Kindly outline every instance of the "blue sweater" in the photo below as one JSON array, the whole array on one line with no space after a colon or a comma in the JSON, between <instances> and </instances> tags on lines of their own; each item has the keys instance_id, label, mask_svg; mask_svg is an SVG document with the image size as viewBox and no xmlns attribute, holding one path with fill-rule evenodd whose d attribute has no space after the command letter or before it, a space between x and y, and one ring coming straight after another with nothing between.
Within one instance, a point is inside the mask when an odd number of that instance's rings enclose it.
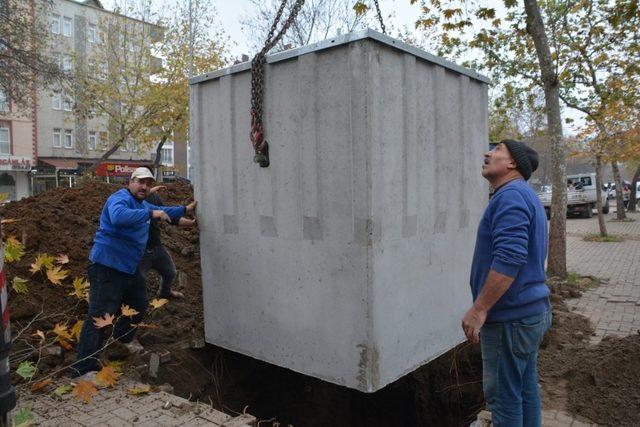
<instances>
[{"instance_id":1,"label":"blue sweater","mask_svg":"<svg viewBox=\"0 0 640 427\"><path fill-rule=\"evenodd\" d=\"M185 214L185 206L167 207L155 206L144 201L140 202L134 197L128 189L124 188L112 194L105 203L100 219L100 224L94 239L94 244L89 256L90 261L102 264L127 274L134 274L143 255L147 243L150 220L153 210L163 210L175 221Z\"/></svg>"},{"instance_id":2,"label":"blue sweater","mask_svg":"<svg viewBox=\"0 0 640 427\"><path fill-rule=\"evenodd\" d=\"M535 193L523 179L517 179L502 186L496 191L484 213L478 228L477 238L471 271L470 282L474 301L476 300L491 270L513 278L514 282L488 313L487 322L502 322L516 320L544 312L550 307L548 298L549 290L546 284L545 263L548 242L546 214Z\"/></svg>"}]
</instances>

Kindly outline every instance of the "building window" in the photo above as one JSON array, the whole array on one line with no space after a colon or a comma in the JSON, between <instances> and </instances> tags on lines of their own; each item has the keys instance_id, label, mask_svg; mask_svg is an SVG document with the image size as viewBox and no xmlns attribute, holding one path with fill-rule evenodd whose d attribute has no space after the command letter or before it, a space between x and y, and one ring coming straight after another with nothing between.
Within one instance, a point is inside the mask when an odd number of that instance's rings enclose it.
<instances>
[{"instance_id":1,"label":"building window","mask_svg":"<svg viewBox=\"0 0 640 427\"><path fill-rule=\"evenodd\" d=\"M63 56L62 54L62 61L61 68L64 72L68 73L72 73L73 63L72 56L68 54L64 54Z\"/></svg>"},{"instance_id":2,"label":"building window","mask_svg":"<svg viewBox=\"0 0 640 427\"><path fill-rule=\"evenodd\" d=\"M59 92L54 92L52 95L52 108L55 110L60 110L62 107L62 100L61 93Z\"/></svg>"},{"instance_id":3,"label":"building window","mask_svg":"<svg viewBox=\"0 0 640 427\"><path fill-rule=\"evenodd\" d=\"M72 35L72 31L73 23L72 18L68 17L63 17L62 28L62 34L67 37L71 37Z\"/></svg>"},{"instance_id":4,"label":"building window","mask_svg":"<svg viewBox=\"0 0 640 427\"><path fill-rule=\"evenodd\" d=\"M73 99L67 96L65 96L63 100L62 106L65 111L72 111L74 102L73 103Z\"/></svg>"},{"instance_id":5,"label":"building window","mask_svg":"<svg viewBox=\"0 0 640 427\"><path fill-rule=\"evenodd\" d=\"M9 101L7 96L5 92L1 87L0 89L0 112L8 112L9 110Z\"/></svg>"},{"instance_id":6,"label":"building window","mask_svg":"<svg viewBox=\"0 0 640 427\"><path fill-rule=\"evenodd\" d=\"M94 24L89 24L88 29L87 37L89 42L92 43L98 43L99 40L98 35L98 30L96 25Z\"/></svg>"},{"instance_id":7,"label":"building window","mask_svg":"<svg viewBox=\"0 0 640 427\"><path fill-rule=\"evenodd\" d=\"M163 147L161 150L161 163L162 165L171 166L173 165L173 147Z\"/></svg>"},{"instance_id":8,"label":"building window","mask_svg":"<svg viewBox=\"0 0 640 427\"><path fill-rule=\"evenodd\" d=\"M54 34L59 34L60 32L60 15L54 14L51 17L51 32Z\"/></svg>"},{"instance_id":9,"label":"building window","mask_svg":"<svg viewBox=\"0 0 640 427\"><path fill-rule=\"evenodd\" d=\"M57 128L54 128L53 133L53 147L60 148L61 146L61 129Z\"/></svg>"},{"instance_id":10,"label":"building window","mask_svg":"<svg viewBox=\"0 0 640 427\"><path fill-rule=\"evenodd\" d=\"M97 142L97 133L94 131L90 132L89 131L88 142L88 149L91 150L96 150Z\"/></svg>"},{"instance_id":11,"label":"building window","mask_svg":"<svg viewBox=\"0 0 640 427\"><path fill-rule=\"evenodd\" d=\"M72 130L67 129L65 130L64 141L64 148L73 148L73 137Z\"/></svg>"},{"instance_id":12,"label":"building window","mask_svg":"<svg viewBox=\"0 0 640 427\"><path fill-rule=\"evenodd\" d=\"M0 121L0 154L7 155L11 155L11 138L9 124L6 122Z\"/></svg>"}]
</instances>

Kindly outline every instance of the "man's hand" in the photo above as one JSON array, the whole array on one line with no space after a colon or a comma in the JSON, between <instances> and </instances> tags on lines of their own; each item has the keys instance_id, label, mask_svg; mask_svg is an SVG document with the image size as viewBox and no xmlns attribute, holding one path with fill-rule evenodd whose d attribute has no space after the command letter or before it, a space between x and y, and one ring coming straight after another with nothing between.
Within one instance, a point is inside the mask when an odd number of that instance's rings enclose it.
<instances>
[{"instance_id":1,"label":"man's hand","mask_svg":"<svg viewBox=\"0 0 640 427\"><path fill-rule=\"evenodd\" d=\"M474 344L479 342L480 329L484 325L487 316L487 312L480 310L474 306L468 310L462 320L462 328L468 340Z\"/></svg>"},{"instance_id":2,"label":"man's hand","mask_svg":"<svg viewBox=\"0 0 640 427\"><path fill-rule=\"evenodd\" d=\"M166 222L169 223L171 222L171 218L169 216L165 211L161 210L153 210L152 212L152 216L154 219L158 219Z\"/></svg>"},{"instance_id":3,"label":"man's hand","mask_svg":"<svg viewBox=\"0 0 640 427\"><path fill-rule=\"evenodd\" d=\"M158 185L160 186L155 186L151 188L150 187L149 193L152 194L162 190L165 190L167 187L163 185Z\"/></svg>"},{"instance_id":4,"label":"man's hand","mask_svg":"<svg viewBox=\"0 0 640 427\"><path fill-rule=\"evenodd\" d=\"M193 201L193 202L187 205L186 207L186 211L187 213L191 213L195 211L197 205L197 201Z\"/></svg>"},{"instance_id":5,"label":"man's hand","mask_svg":"<svg viewBox=\"0 0 640 427\"><path fill-rule=\"evenodd\" d=\"M195 219L190 219L183 217L182 216L179 220L179 224L178 225L182 227L192 227L196 225L197 224L197 220Z\"/></svg>"}]
</instances>

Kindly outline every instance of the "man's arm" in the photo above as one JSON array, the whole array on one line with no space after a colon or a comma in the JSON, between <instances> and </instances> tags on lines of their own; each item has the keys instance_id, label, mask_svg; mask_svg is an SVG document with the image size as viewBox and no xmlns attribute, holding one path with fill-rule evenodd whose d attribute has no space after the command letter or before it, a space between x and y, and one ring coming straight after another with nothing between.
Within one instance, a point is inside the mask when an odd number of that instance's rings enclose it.
<instances>
[{"instance_id":1,"label":"man's arm","mask_svg":"<svg viewBox=\"0 0 640 427\"><path fill-rule=\"evenodd\" d=\"M109 217L112 223L117 226L127 226L141 224L146 222L153 216L152 209L133 209L128 206L125 200L121 199L117 199L115 200L109 201L108 211Z\"/></svg>"},{"instance_id":2,"label":"man's arm","mask_svg":"<svg viewBox=\"0 0 640 427\"><path fill-rule=\"evenodd\" d=\"M490 270L487 278L478 297L471 308L467 312L462 320L462 327L467 338L473 343L479 342L479 335L481 327L484 325L488 312L509 288L513 282L514 278L500 273L493 270Z\"/></svg>"}]
</instances>

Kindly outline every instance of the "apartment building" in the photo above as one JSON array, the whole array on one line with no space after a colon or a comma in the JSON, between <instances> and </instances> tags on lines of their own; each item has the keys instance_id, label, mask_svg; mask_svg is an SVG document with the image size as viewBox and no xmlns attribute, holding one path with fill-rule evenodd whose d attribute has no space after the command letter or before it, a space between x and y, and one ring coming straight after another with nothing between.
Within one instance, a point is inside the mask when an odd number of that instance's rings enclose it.
<instances>
[{"instance_id":1,"label":"apartment building","mask_svg":"<svg viewBox=\"0 0 640 427\"><path fill-rule=\"evenodd\" d=\"M109 131L109 121L107 116L98 114L87 117L77 114L74 107L77 99L82 95L82 87L77 84L70 88L51 88L38 90L37 117L37 164L31 176L32 191L36 194L50 188L63 185L74 186L78 176L95 162L112 144L112 136ZM53 0L48 18L52 40L50 53L64 71L76 75L88 69L88 63L96 50L106 49L104 23L116 19L127 27L160 35L162 29L146 22L114 13L104 9L99 0ZM130 140L98 167L96 173L108 180L124 180L136 166L152 164L156 147L142 151L135 140ZM171 171L182 166L175 163L174 149L181 144L172 142L163 147L163 158L167 175L172 175ZM111 64L103 64L106 71Z\"/></svg>"},{"instance_id":2,"label":"apartment building","mask_svg":"<svg viewBox=\"0 0 640 427\"><path fill-rule=\"evenodd\" d=\"M35 115L35 105L30 108L20 108L12 102L0 87L0 202L7 200L17 200L30 195L30 173L34 164L36 144L36 131L34 119Z\"/></svg>"}]
</instances>

